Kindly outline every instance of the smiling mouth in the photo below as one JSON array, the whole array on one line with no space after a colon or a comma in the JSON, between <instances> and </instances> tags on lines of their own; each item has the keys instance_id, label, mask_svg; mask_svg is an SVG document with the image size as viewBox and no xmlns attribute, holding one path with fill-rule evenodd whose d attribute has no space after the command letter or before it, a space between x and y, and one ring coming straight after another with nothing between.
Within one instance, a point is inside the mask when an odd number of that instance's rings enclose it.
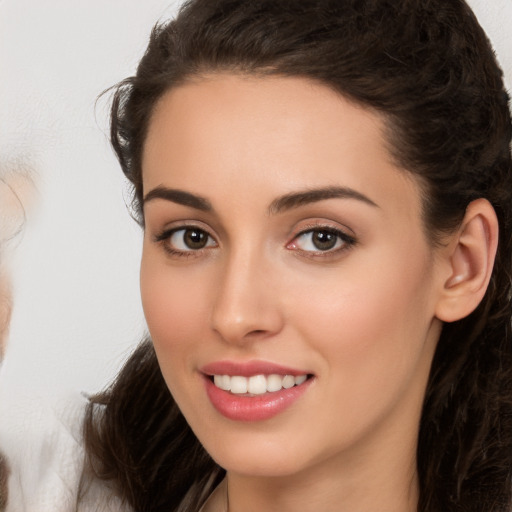
<instances>
[{"instance_id":1,"label":"smiling mouth","mask_svg":"<svg viewBox=\"0 0 512 512\"><path fill-rule=\"evenodd\" d=\"M248 377L233 375L214 375L210 377L215 386L220 389L238 395L261 395L267 393L272 393L298 386L313 376L308 374L296 375L298 376L288 375L271 374L269 375L259 374Z\"/></svg>"}]
</instances>

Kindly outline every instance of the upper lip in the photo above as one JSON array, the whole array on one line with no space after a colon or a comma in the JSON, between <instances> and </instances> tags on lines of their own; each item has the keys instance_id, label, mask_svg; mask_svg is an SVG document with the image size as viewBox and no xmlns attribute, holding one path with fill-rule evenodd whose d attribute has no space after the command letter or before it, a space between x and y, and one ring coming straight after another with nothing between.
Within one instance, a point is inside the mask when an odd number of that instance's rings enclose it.
<instances>
[{"instance_id":1,"label":"upper lip","mask_svg":"<svg viewBox=\"0 0 512 512\"><path fill-rule=\"evenodd\" d=\"M261 374L266 375L276 374L281 375L288 375L297 376L309 374L310 372L277 364L272 362L255 360L254 361L242 362L224 360L206 364L199 369L202 373L210 376L215 375L243 376L248 377Z\"/></svg>"}]
</instances>

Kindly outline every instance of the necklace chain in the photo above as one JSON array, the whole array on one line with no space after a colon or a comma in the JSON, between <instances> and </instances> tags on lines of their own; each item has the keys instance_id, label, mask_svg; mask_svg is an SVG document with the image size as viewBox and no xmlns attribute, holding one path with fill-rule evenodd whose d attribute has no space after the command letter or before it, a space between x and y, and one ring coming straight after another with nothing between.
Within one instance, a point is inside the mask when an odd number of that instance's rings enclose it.
<instances>
[{"instance_id":1,"label":"necklace chain","mask_svg":"<svg viewBox=\"0 0 512 512\"><path fill-rule=\"evenodd\" d=\"M226 478L226 482L225 499L225 503L224 512L230 512L229 502L228 485L227 476Z\"/></svg>"}]
</instances>

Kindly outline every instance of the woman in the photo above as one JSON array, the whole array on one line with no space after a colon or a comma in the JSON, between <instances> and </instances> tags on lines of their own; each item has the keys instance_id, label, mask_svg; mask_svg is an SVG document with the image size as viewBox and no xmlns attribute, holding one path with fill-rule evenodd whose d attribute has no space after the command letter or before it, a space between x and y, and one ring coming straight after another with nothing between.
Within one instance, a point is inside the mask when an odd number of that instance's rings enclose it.
<instances>
[{"instance_id":1,"label":"woman","mask_svg":"<svg viewBox=\"0 0 512 512\"><path fill-rule=\"evenodd\" d=\"M257 510L499 511L512 510L511 337L512 211L511 120L501 74L484 33L463 0L304 0L288 1L196 0L186 4L175 21L156 27L136 75L117 86L112 107L112 141L123 170L134 187L134 208L144 229L141 281L142 299L151 339L139 347L109 390L91 401L85 428L91 470L82 487L86 497L97 476L113 485L113 493L134 510L240 511Z\"/></svg>"}]
</instances>

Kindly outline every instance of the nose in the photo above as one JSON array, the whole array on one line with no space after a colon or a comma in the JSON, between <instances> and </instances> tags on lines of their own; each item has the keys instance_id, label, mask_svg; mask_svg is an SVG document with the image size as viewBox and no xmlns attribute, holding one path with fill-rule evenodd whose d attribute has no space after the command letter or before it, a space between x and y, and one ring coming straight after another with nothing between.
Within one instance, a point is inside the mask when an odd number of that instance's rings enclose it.
<instances>
[{"instance_id":1,"label":"nose","mask_svg":"<svg viewBox=\"0 0 512 512\"><path fill-rule=\"evenodd\" d=\"M268 338L280 332L283 326L283 314L279 299L278 286L273 277L275 273L271 271L270 266L254 255L250 256L246 253L238 252L227 259L217 281L211 321L212 329L226 342L233 344L242 344L257 340Z\"/></svg>"}]
</instances>

